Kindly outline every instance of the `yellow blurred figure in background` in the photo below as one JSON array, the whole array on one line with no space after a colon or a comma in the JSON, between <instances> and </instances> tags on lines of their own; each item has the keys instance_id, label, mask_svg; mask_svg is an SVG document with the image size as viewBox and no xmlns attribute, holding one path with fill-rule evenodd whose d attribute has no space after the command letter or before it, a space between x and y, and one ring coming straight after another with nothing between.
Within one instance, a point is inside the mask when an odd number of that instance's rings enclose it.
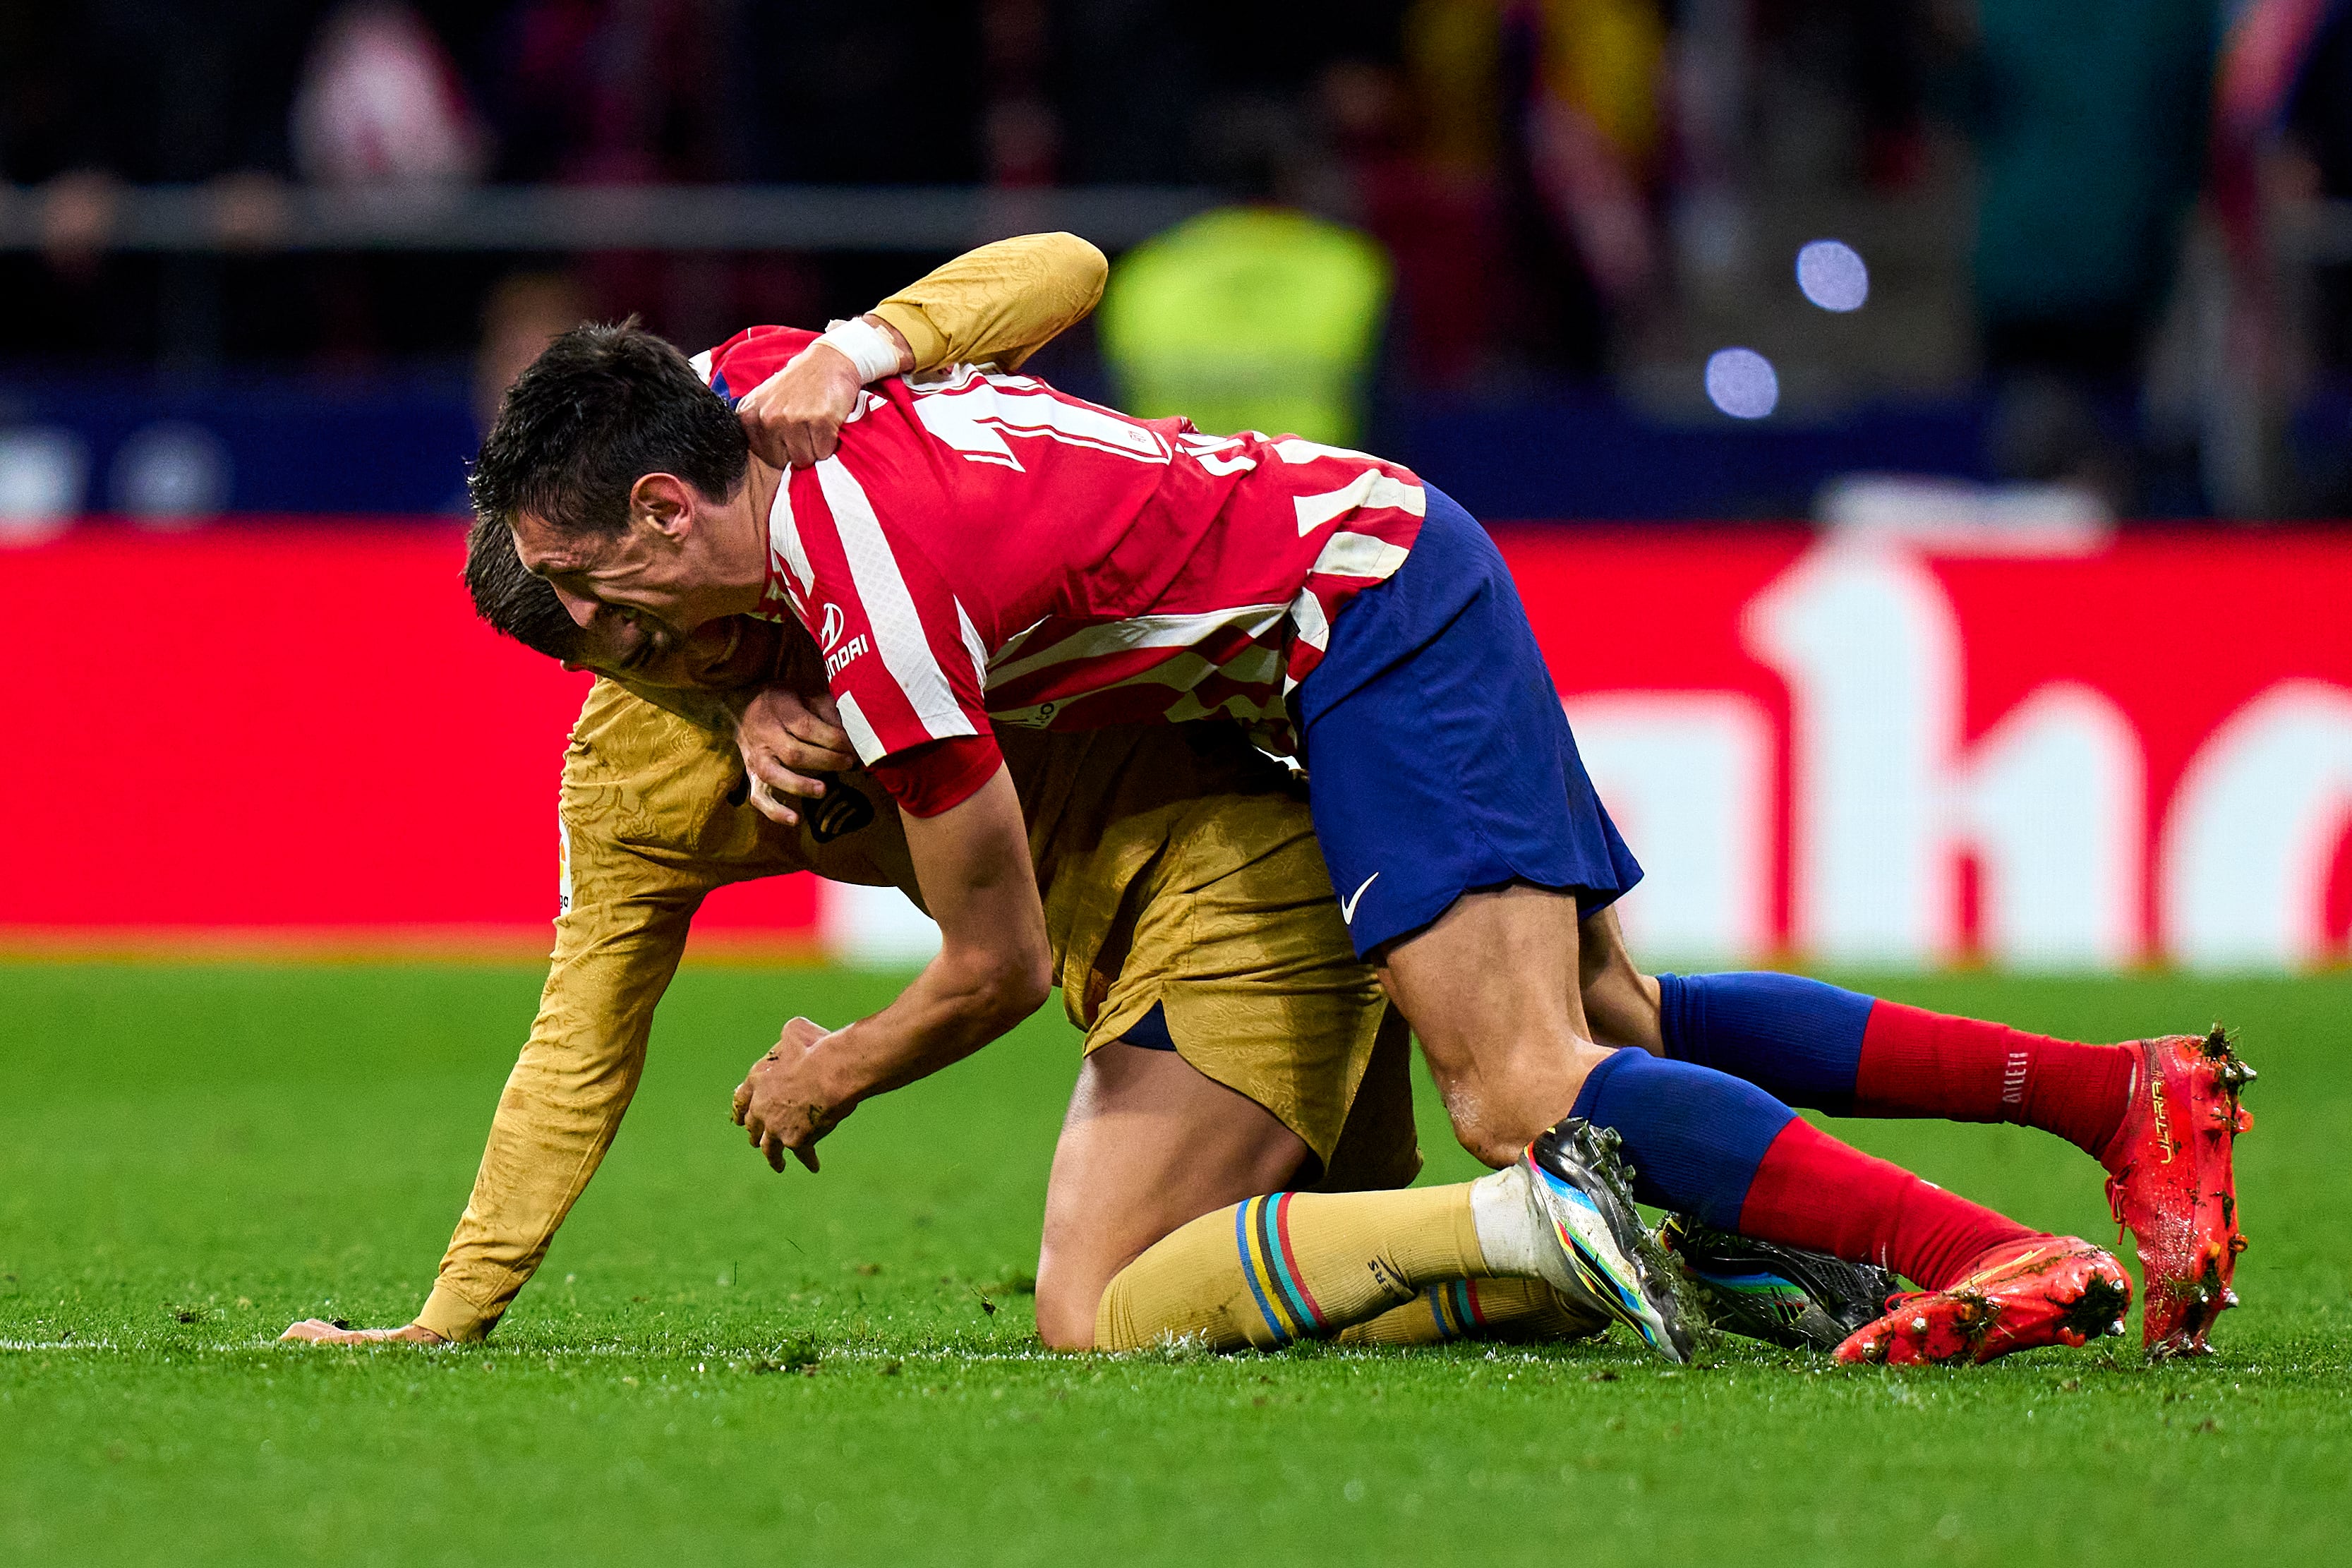
<instances>
[{"instance_id":1,"label":"yellow blurred figure in background","mask_svg":"<svg viewBox=\"0 0 2352 1568\"><path fill-rule=\"evenodd\" d=\"M1363 399L1390 294L1390 265L1375 242L1354 231L1298 212L1267 206L1219 208L1189 220L1129 252L1113 269L1099 319L1102 345L1118 384L1120 406L1145 418L1188 413L1202 429L1223 434L1246 428L1346 446L1360 437Z\"/></svg>"}]
</instances>

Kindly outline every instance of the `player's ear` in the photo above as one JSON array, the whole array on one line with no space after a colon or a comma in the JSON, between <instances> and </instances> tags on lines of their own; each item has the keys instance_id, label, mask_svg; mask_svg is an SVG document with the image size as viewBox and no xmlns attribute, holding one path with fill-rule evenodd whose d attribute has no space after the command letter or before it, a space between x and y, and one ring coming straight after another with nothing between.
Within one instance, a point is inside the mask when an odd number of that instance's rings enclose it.
<instances>
[{"instance_id":1,"label":"player's ear","mask_svg":"<svg viewBox=\"0 0 2352 1568\"><path fill-rule=\"evenodd\" d=\"M630 489L630 510L633 525L642 519L645 525L660 533L674 538L684 531L694 510L695 495L689 484L676 476L659 472L644 475Z\"/></svg>"}]
</instances>

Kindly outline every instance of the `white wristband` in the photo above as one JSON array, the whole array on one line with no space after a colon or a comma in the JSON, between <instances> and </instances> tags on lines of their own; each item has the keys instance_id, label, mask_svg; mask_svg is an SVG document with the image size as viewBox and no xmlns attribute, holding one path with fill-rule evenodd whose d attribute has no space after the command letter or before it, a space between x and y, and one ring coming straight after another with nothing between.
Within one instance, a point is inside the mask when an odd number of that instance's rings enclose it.
<instances>
[{"instance_id":1,"label":"white wristband","mask_svg":"<svg viewBox=\"0 0 2352 1568\"><path fill-rule=\"evenodd\" d=\"M899 374L900 355L898 348L884 332L862 318L833 321L819 340L845 355L857 369L862 383L870 383Z\"/></svg>"}]
</instances>

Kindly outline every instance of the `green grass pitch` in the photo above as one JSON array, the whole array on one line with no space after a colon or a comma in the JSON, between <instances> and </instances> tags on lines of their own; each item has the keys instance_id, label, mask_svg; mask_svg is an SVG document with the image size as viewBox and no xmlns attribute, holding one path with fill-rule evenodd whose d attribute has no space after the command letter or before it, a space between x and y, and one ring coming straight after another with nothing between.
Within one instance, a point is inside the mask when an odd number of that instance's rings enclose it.
<instances>
[{"instance_id":1,"label":"green grass pitch","mask_svg":"<svg viewBox=\"0 0 2352 1568\"><path fill-rule=\"evenodd\" d=\"M2230 1021L2261 1073L2239 1170L2252 1246L2212 1362L2146 1367L2133 1339L1949 1373L1848 1372L1737 1341L1709 1365L1669 1371L1627 1342L1534 1350L1058 1358L1033 1350L1027 1297L1046 1159L1074 1067L1074 1036L1051 1014L941 1079L864 1109L828 1142L823 1175L771 1175L725 1120L738 1073L793 1011L837 1019L886 999L890 981L820 970L688 969L664 1008L645 1086L617 1149L500 1333L484 1349L352 1352L271 1343L299 1316L398 1323L417 1307L472 1174L483 1128L536 998L536 973L495 967L17 964L0 965L0 1560L11 1563L2313 1563L2352 1560L2352 1224L2347 1217L2352 980L2060 982L1964 977L1886 983L1899 998L2098 1038ZM2020 1129L1841 1123L1860 1142L2042 1226L2111 1237L2094 1165L2051 1138ZM1470 1171L1424 1102L1428 1180Z\"/></svg>"}]
</instances>

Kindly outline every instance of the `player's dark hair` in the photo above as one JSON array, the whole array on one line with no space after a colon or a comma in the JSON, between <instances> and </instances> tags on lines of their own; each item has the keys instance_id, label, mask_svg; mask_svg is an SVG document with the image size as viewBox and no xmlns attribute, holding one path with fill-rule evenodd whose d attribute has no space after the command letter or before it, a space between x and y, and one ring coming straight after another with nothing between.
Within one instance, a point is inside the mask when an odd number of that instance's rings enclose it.
<instances>
[{"instance_id":1,"label":"player's dark hair","mask_svg":"<svg viewBox=\"0 0 2352 1568\"><path fill-rule=\"evenodd\" d=\"M575 660L583 644L583 630L571 619L550 583L530 573L521 562L510 528L497 516L479 516L468 532L464 580L478 616L497 631L547 657L567 662Z\"/></svg>"},{"instance_id":2,"label":"player's dark hair","mask_svg":"<svg viewBox=\"0 0 2352 1568\"><path fill-rule=\"evenodd\" d=\"M746 472L749 445L735 416L673 344L637 325L634 317L616 325L585 324L559 335L507 391L469 478L470 500L478 517L509 524L525 510L562 534L611 536L626 527L629 490L641 477L653 472L671 473L716 500L731 492Z\"/></svg>"}]
</instances>

